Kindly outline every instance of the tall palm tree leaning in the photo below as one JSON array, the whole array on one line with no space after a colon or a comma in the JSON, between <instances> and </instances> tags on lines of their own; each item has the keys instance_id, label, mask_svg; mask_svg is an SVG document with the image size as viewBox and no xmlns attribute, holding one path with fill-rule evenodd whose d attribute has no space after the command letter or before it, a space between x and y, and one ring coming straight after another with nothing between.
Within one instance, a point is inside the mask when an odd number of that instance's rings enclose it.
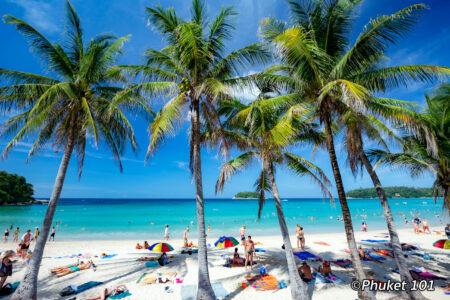
<instances>
[{"instance_id":1,"label":"tall palm tree leaning","mask_svg":"<svg viewBox=\"0 0 450 300\"><path fill-rule=\"evenodd\" d=\"M100 142L105 144L112 152L122 172L120 158L129 140L133 149L136 145L133 129L120 108L124 103L127 107L150 113L140 96L130 94L120 99L113 98L121 88L113 85L114 79L109 74L109 69L114 62L128 36L117 39L108 34L98 35L85 44L83 38L79 17L70 3L66 2L67 25L64 45L51 43L40 33L26 22L12 16L4 16L4 21L15 26L20 33L27 39L33 52L37 54L49 71L57 76L53 78L24 72L0 69L0 79L6 84L0 88L0 106L3 111L17 110L21 112L4 123L1 129L1 137L13 136L3 152L4 157L17 143L25 138L35 137L35 141L29 153L28 159L51 140L56 148L64 151L38 239L31 260L19 287L11 298L15 300L28 300L37 298L37 279L43 252L63 186L67 170L73 151L76 150L80 177L84 159L87 136L92 137L96 145Z\"/></svg>"},{"instance_id":2,"label":"tall palm tree leaning","mask_svg":"<svg viewBox=\"0 0 450 300\"><path fill-rule=\"evenodd\" d=\"M157 114L149 126L150 138L147 157L154 152L158 145L169 135L173 134L176 124L184 119L184 113L189 107L191 124L190 147L190 168L195 180L198 233L198 261L199 273L197 298L202 299L216 299L210 283L208 268L201 166L200 124L201 116L221 128L220 120L214 107L217 99L228 98L231 91L227 86L227 80L237 76L239 69L254 64L265 63L270 57L269 51L256 43L225 55L226 48L224 43L230 38L233 27L232 19L236 14L232 7L222 8L218 15L210 21L207 20L204 0L192 0L191 19L185 20L178 16L173 8L163 9L162 5L147 9L149 24L162 34L168 45L160 51L152 49L147 50L145 54L146 65L121 66L116 69L120 73L125 73L132 77L139 75L143 81L129 87L129 91L149 94L155 97L166 96L170 99ZM226 153L227 144L222 144L221 149Z\"/></svg>"},{"instance_id":3,"label":"tall palm tree leaning","mask_svg":"<svg viewBox=\"0 0 450 300\"><path fill-rule=\"evenodd\" d=\"M450 212L450 142L448 138L450 135L450 84L447 83L436 89L432 96L426 95L427 109L419 116L422 122L433 137L437 147L436 152L430 151L426 141L423 137L424 133L421 135L405 135L403 138L403 152L399 153L393 153L383 150L372 150L368 152L370 158L377 161L376 165L382 164L401 167L409 169L412 175L416 176L426 172L430 172L435 174L436 178L433 184L433 195L435 199L442 194L444 198L444 207Z\"/></svg>"},{"instance_id":4,"label":"tall palm tree leaning","mask_svg":"<svg viewBox=\"0 0 450 300\"><path fill-rule=\"evenodd\" d=\"M355 270L357 280L363 280L365 276L357 250L352 223L335 149L331 125L335 117L346 108L358 112L364 112L367 107L367 102L371 97L371 92L382 91L393 86L414 81L430 81L444 73L448 74L448 69L435 66L421 65L384 67L373 67L375 62L379 62L388 48L407 33L417 21L426 6L421 4L413 5L391 15L382 15L370 21L352 45L349 38L356 5L362 1L333 0L335 1L289 1L292 25L289 29L286 23L272 18L262 20L260 28L261 37L272 44L281 64L273 66L262 72L249 76L245 79L249 82L253 80L265 81L284 89L287 93L315 106L316 116L324 126L328 151L341 207L350 254ZM374 299L373 293L367 290L358 292L361 299Z\"/></svg>"},{"instance_id":5,"label":"tall palm tree leaning","mask_svg":"<svg viewBox=\"0 0 450 300\"><path fill-rule=\"evenodd\" d=\"M256 190L260 193L258 217L259 219L265 199L265 191L272 191L284 245L290 281L292 299L308 299L306 285L300 278L295 261L288 231L275 178L276 165L285 165L296 175L308 177L318 184L325 196L333 199L331 194L327 187L329 180L320 168L302 157L286 151L285 148L298 142L317 142L322 136L317 130L317 125L309 123L305 117L306 110L298 106L287 107L285 100L290 96L281 96L267 99L259 98L248 106L238 101L225 101L218 111L227 118L224 135L228 144L246 152L223 164L221 168L221 173L216 185L216 193L222 191L226 182L236 173L243 170L256 159L260 161L261 167L261 172L255 183ZM211 131L205 133L203 137L207 143L216 144L218 135Z\"/></svg>"}]
</instances>

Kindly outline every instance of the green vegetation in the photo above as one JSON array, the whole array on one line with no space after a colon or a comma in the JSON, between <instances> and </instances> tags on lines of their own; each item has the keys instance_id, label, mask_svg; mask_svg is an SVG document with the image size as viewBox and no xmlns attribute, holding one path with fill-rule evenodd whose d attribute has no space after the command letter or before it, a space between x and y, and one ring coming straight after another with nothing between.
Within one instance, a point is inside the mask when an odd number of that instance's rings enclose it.
<instances>
[{"instance_id":1,"label":"green vegetation","mask_svg":"<svg viewBox=\"0 0 450 300\"><path fill-rule=\"evenodd\" d=\"M16 174L10 174L4 171L0 171L0 205L18 203L31 202L35 200L32 196L34 193L33 184L27 183L25 178Z\"/></svg>"},{"instance_id":2,"label":"green vegetation","mask_svg":"<svg viewBox=\"0 0 450 300\"><path fill-rule=\"evenodd\" d=\"M384 187L385 193L388 198L412 198L429 197L433 197L433 188L416 188L401 186L398 187ZM347 192L347 196L353 198L378 198L375 188L362 188L353 190Z\"/></svg>"},{"instance_id":3,"label":"green vegetation","mask_svg":"<svg viewBox=\"0 0 450 300\"><path fill-rule=\"evenodd\" d=\"M259 197L259 193L255 192L241 192L237 193L234 197L235 198L253 198L258 199Z\"/></svg>"}]
</instances>

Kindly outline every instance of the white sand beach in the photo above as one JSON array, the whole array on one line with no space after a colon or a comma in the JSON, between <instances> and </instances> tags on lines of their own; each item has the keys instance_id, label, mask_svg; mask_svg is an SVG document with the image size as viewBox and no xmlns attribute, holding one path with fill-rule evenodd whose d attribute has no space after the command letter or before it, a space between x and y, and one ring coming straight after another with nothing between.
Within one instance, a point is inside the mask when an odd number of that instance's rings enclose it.
<instances>
[{"instance_id":1,"label":"white sand beach","mask_svg":"<svg viewBox=\"0 0 450 300\"><path fill-rule=\"evenodd\" d=\"M136 240L103 241L49 242L46 247L38 282L38 299L69 299L75 296L62 298L57 294L69 284L80 285L89 281L102 281L104 284L75 295L77 300L97 294L99 289L121 283L126 284L132 295L124 299L187 299L181 297L181 291L193 291L197 280L197 255L180 254L181 240L170 240L169 242L176 250L170 253L175 255L174 262L162 267L145 267L145 262L135 260L143 256L155 256L159 254L143 250L135 250ZM272 291L259 291L251 286L244 288L238 287L238 282L244 281L244 275L258 274L260 267L265 266L270 274L281 280L288 282L288 276L284 253L281 248L282 240L280 236L253 236L254 241L263 244L257 246L267 251L256 255L257 264L246 272L240 267L229 268L223 266L224 262L223 255L231 255L234 248L223 249L209 248L208 255L211 283L220 283L232 299L290 299L289 283L288 288ZM419 253L427 252L438 261L426 261L420 257L409 255L408 261L409 267L423 267L430 272L445 278L450 278L450 250L439 249L431 246L436 240L446 238L435 233L443 228L434 227L431 234L413 234L411 229L400 229L399 233L402 242L413 244L423 249ZM349 254L344 251L347 247L344 233L306 234L306 250L326 260L349 258ZM333 283L308 285L308 292L312 299L356 299L358 294L349 287L352 277L352 268L345 269L332 264L334 274L345 281L342 285ZM92 269L73 273L59 279L49 272L50 268L74 263L76 259L55 257L80 253L99 255L103 253L118 255L108 259L92 258L97 266L95 273ZM378 280L394 279L399 281L399 275L391 271L395 266L394 259L387 257L382 264L374 262L363 262L364 268L371 278ZM177 278L183 279L183 283L163 284L139 284L135 282L145 273L177 272ZM364 239L387 239L382 236L383 231L356 232L356 241L366 249L377 247L386 248L383 243L374 243L360 242ZM422 293L429 299L449 299L439 287L448 281L435 281L436 290ZM7 279L9 283L21 280L26 263L20 261L14 265L13 275ZM377 292L377 299L387 299L396 295L395 293ZM16 248L14 243L0 243L0 251ZM207 242L213 244L217 237L210 237ZM308 262L310 266L317 267L319 262ZM330 244L330 246L314 244L321 241ZM239 254L243 256L243 247L239 245ZM296 245L295 237L292 235L292 246ZM170 286L171 294L164 289ZM302 261L296 257L299 266ZM149 240L150 244L159 241ZM2 299L8 300L9 296Z\"/></svg>"}]
</instances>

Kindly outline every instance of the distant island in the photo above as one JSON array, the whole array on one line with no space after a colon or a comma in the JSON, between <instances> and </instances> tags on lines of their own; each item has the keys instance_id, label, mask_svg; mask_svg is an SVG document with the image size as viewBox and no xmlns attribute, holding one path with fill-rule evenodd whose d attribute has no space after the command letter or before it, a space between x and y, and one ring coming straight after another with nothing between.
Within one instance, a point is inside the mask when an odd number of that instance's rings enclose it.
<instances>
[{"instance_id":1,"label":"distant island","mask_svg":"<svg viewBox=\"0 0 450 300\"><path fill-rule=\"evenodd\" d=\"M397 187L384 187L385 193L388 198L428 198L433 197L432 188L416 188L401 186ZM353 190L347 192L347 197L352 198L378 198L375 188L362 188Z\"/></svg>"},{"instance_id":2,"label":"distant island","mask_svg":"<svg viewBox=\"0 0 450 300\"><path fill-rule=\"evenodd\" d=\"M259 193L255 192L239 192L232 198L235 199L258 199L259 197Z\"/></svg>"},{"instance_id":3,"label":"distant island","mask_svg":"<svg viewBox=\"0 0 450 300\"><path fill-rule=\"evenodd\" d=\"M4 171L0 171L0 205L18 205L31 204L35 203L35 199L33 197L34 191L33 184L27 183L25 178L16 174L11 174Z\"/></svg>"}]
</instances>

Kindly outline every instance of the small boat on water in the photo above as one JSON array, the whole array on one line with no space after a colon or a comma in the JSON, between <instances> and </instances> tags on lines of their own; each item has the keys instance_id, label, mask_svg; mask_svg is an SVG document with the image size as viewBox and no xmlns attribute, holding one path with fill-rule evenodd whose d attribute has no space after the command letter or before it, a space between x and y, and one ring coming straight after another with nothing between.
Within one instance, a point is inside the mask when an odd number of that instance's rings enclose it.
<instances>
[{"instance_id":1,"label":"small boat on water","mask_svg":"<svg viewBox=\"0 0 450 300\"><path fill-rule=\"evenodd\" d=\"M289 200L286 199L284 199L280 201L286 202Z\"/></svg>"}]
</instances>

